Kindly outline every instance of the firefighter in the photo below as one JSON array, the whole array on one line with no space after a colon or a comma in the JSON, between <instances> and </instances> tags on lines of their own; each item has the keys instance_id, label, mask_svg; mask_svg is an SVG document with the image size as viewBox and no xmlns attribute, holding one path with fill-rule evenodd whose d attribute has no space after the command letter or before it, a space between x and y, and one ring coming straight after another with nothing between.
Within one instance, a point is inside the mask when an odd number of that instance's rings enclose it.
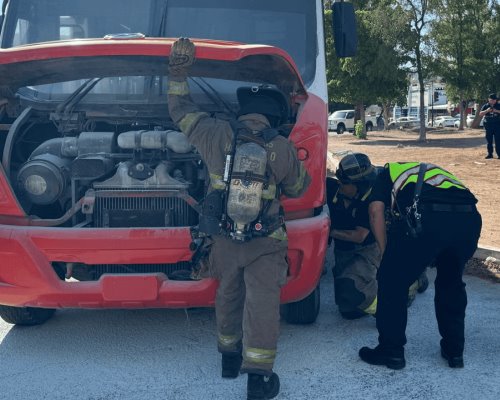
<instances>
[{"instance_id":1,"label":"firefighter","mask_svg":"<svg viewBox=\"0 0 500 400\"><path fill-rule=\"evenodd\" d=\"M218 349L222 356L222 378L235 378L241 373L248 373L247 388L248 399L272 399L278 394L280 385L278 375L273 372L279 329L280 288L285 284L287 275L287 237L278 196L300 197L310 185L310 178L303 166L298 160L294 146L285 138L273 130L283 117L282 107L275 98L260 95L244 96L245 102L241 104L237 124L211 117L198 109L191 99L186 79L189 67L194 62L195 46L188 38L180 38L173 45L169 59L168 103L170 116L197 149L207 167L210 177L210 188L205 200L207 204L207 216L200 216L200 229L211 234L212 245L208 260L210 275L220 280L215 301L218 342ZM251 163L257 169L265 163L265 176L244 188L242 172L252 177L252 171L241 171L238 155L242 145L240 137L263 145L265 158ZM241 198L232 194L254 187L258 189L246 199L259 198L258 223L245 221L239 212L244 213L247 204L231 204ZM232 174L237 168L240 175L227 178L224 173L232 169L226 162L228 156L233 156ZM221 215L212 211L220 209L227 218L221 223ZM265 179L265 188L258 184ZM259 148L252 148L258 154Z\"/></svg>"},{"instance_id":2,"label":"firefighter","mask_svg":"<svg viewBox=\"0 0 500 400\"><path fill-rule=\"evenodd\" d=\"M435 285L435 309L441 340L441 354L451 368L463 368L464 332L464 320L467 301L465 286L462 277L465 264L476 250L481 228L481 217L476 208L476 198L454 175L435 165L416 162L387 163L383 171L378 175L370 196L369 212L371 228L383 256L378 274L378 299L376 324L379 333L378 346L374 348L362 347L359 352L360 359L370 364L387 366L392 369L401 369L405 367L404 347L406 340L407 309L406 304L409 286L432 261L437 270ZM394 218L388 234L386 235L384 212L386 206L390 207Z\"/></svg>"},{"instance_id":3,"label":"firefighter","mask_svg":"<svg viewBox=\"0 0 500 400\"><path fill-rule=\"evenodd\" d=\"M327 177L327 201L330 212L331 222L330 240L334 241L335 266L333 270L335 293L335 301L343 318L348 319L356 319L368 315L375 315L377 308L377 272L380 264L381 256L380 250L370 229L368 213L368 201L376 175L376 169L365 154L357 153L349 153L342 158L336 171L336 178ZM414 299L417 292L423 293L429 284L424 270L419 279L409 287L408 307Z\"/></svg>"}]
</instances>

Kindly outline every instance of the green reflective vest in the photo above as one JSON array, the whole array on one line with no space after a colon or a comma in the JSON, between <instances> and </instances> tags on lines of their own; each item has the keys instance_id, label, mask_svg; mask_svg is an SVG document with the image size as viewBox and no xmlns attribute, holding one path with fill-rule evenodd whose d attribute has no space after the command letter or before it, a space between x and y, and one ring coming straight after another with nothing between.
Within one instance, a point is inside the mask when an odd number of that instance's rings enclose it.
<instances>
[{"instance_id":1,"label":"green reflective vest","mask_svg":"<svg viewBox=\"0 0 500 400\"><path fill-rule=\"evenodd\" d=\"M391 194L391 208L393 208L397 194L408 184L417 182L421 162L408 162L406 163L387 163L384 168L388 168L393 186ZM448 189L452 187L464 190L468 189L454 175L443 169L433 164L426 164L426 171L424 175L424 183L440 189Z\"/></svg>"}]
</instances>

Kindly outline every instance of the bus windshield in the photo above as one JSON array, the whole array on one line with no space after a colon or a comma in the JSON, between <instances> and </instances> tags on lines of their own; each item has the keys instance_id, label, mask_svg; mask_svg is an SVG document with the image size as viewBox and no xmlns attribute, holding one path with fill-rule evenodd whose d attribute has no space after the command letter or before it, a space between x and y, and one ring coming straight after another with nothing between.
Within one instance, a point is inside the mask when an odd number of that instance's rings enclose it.
<instances>
[{"instance_id":1,"label":"bus windshield","mask_svg":"<svg viewBox=\"0 0 500 400\"><path fill-rule=\"evenodd\" d=\"M232 41L253 44L268 44L284 49L292 56L306 85L311 83L315 76L317 45L316 1L289 0L95 0L9 0L6 17L2 31L1 46L5 48L49 41L85 38L101 38L109 34L140 32L149 37L185 37Z\"/></svg>"}]
</instances>

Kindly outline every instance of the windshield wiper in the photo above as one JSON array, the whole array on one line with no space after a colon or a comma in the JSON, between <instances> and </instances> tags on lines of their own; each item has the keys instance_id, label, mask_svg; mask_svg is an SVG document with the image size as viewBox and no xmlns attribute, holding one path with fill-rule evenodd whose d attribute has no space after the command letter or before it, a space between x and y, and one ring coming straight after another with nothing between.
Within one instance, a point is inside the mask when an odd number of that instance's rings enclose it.
<instances>
[{"instance_id":1,"label":"windshield wiper","mask_svg":"<svg viewBox=\"0 0 500 400\"><path fill-rule=\"evenodd\" d=\"M60 104L56 107L56 114L60 115L69 113L96 85L103 78L91 78L86 81L80 86L72 93Z\"/></svg>"},{"instance_id":2,"label":"windshield wiper","mask_svg":"<svg viewBox=\"0 0 500 400\"><path fill-rule=\"evenodd\" d=\"M200 77L195 78L193 77L188 78L197 85L210 99L215 105L222 109L224 109L233 117L235 117L235 112L214 87L207 82L204 78ZM198 80L202 82L204 85L210 89L210 91L205 88Z\"/></svg>"},{"instance_id":3,"label":"windshield wiper","mask_svg":"<svg viewBox=\"0 0 500 400\"><path fill-rule=\"evenodd\" d=\"M159 27L157 37L165 37L166 33L167 22L168 12L168 0L165 0L163 4L163 9L161 13L161 18Z\"/></svg>"}]
</instances>

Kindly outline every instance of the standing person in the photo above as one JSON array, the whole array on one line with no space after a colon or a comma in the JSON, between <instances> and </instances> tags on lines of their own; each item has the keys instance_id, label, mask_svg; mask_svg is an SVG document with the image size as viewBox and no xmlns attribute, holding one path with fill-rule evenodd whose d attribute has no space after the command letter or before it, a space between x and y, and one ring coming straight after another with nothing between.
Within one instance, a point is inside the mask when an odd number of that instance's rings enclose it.
<instances>
[{"instance_id":1,"label":"standing person","mask_svg":"<svg viewBox=\"0 0 500 400\"><path fill-rule=\"evenodd\" d=\"M368 315L375 315L377 308L377 273L381 259L381 253L373 235L370 230L368 211L368 201L376 176L376 172L367 155L360 153L349 153L342 158L336 171L336 178L327 177L327 203L330 211L331 225L330 238L333 239L335 262L333 270L335 293L335 301L343 318L348 319L356 319ZM410 286L408 306L416 296L417 291L421 293L427 289L428 282L425 270L419 278Z\"/></svg>"},{"instance_id":2,"label":"standing person","mask_svg":"<svg viewBox=\"0 0 500 400\"><path fill-rule=\"evenodd\" d=\"M462 276L465 264L476 250L481 228L481 217L475 206L477 201L473 194L452 174L434 165L415 162L385 164L383 172L378 175L371 195L369 209L371 227L383 255L378 275L378 288L377 326L379 334L379 345L374 348L362 347L359 352L361 359L369 364L386 366L392 369L405 368L404 346L406 342L407 307L408 287L433 260L437 270L435 285L435 309L441 340L441 354L451 368L463 368L464 332L464 321L467 298ZM395 217L388 235L386 236L384 209L386 205L390 207Z\"/></svg>"},{"instance_id":3,"label":"standing person","mask_svg":"<svg viewBox=\"0 0 500 400\"><path fill-rule=\"evenodd\" d=\"M298 160L293 144L278 134L275 128L283 117L282 108L276 99L256 93L244 98L244 104L240 104L238 122L232 126L228 121L210 117L207 113L201 112L191 100L186 80L189 66L194 62L195 46L188 38L181 38L174 43L169 59L168 103L170 115L199 152L210 174L210 187L205 202L210 210L221 208L219 216L209 215L216 219L215 225L203 222L200 215L200 230L210 231L213 243L209 257L210 274L219 280L215 304L218 341L218 349L222 356L222 377L235 378L241 373L248 373L247 390L248 399L272 399L278 394L280 386L278 375L273 372L279 329L280 288L286 283L287 269L287 239L279 198L280 193L290 197L300 197L310 185L310 178L303 166ZM257 160L252 154L239 158L239 152L247 144L254 145L255 152L264 151L263 159ZM242 215L256 197L258 201L257 217L245 222ZM262 197L254 193L245 196L245 189L260 186L252 181L253 177L266 182ZM228 156L233 158L233 163L227 164ZM232 172L227 181L225 171ZM236 204L237 200L243 200L246 204ZM265 164L265 170L257 171ZM249 179L249 184L243 183Z\"/></svg>"},{"instance_id":4,"label":"standing person","mask_svg":"<svg viewBox=\"0 0 500 400\"><path fill-rule=\"evenodd\" d=\"M495 143L495 148L497 156L500 160L500 104L498 104L497 94L493 93L488 96L488 102L482 106L479 115L485 118L483 123L486 133L487 147L488 155L484 158L489 159L493 158L493 140Z\"/></svg>"}]
</instances>

